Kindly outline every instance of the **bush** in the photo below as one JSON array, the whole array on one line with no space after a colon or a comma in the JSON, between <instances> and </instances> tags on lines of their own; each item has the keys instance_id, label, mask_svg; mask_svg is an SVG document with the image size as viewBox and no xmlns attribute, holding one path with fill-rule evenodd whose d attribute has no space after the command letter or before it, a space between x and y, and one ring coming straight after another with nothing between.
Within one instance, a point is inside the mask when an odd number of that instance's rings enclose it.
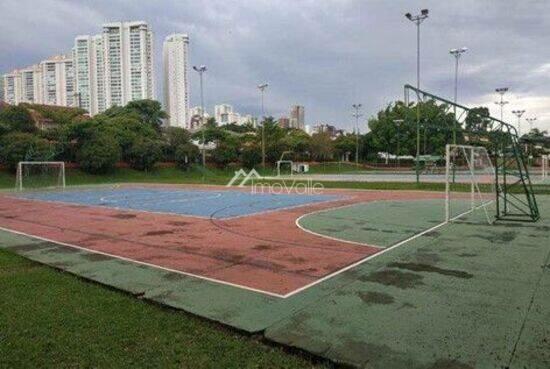
<instances>
[{"instance_id":1,"label":"bush","mask_svg":"<svg viewBox=\"0 0 550 369\"><path fill-rule=\"evenodd\" d=\"M196 161L200 154L198 147L190 143L186 143L188 144L183 144L178 146L175 151L175 161L178 168L183 169L188 169L192 163L196 162Z\"/></svg>"},{"instance_id":2,"label":"bush","mask_svg":"<svg viewBox=\"0 0 550 369\"><path fill-rule=\"evenodd\" d=\"M223 167L230 163L238 160L239 156L238 149L238 145L231 142L219 142L216 147L211 153L211 158L214 163L219 167Z\"/></svg>"},{"instance_id":3,"label":"bush","mask_svg":"<svg viewBox=\"0 0 550 369\"><path fill-rule=\"evenodd\" d=\"M242 164L245 168L252 169L261 162L261 151L259 147L252 145L246 146L242 149L241 156L241 160Z\"/></svg>"},{"instance_id":4,"label":"bush","mask_svg":"<svg viewBox=\"0 0 550 369\"><path fill-rule=\"evenodd\" d=\"M160 159L162 156L161 146L160 146L159 142L150 139L144 138L146 139L139 139L135 141L129 150L127 154L127 158L128 162L132 168L140 170L151 170L154 166Z\"/></svg>"},{"instance_id":5,"label":"bush","mask_svg":"<svg viewBox=\"0 0 550 369\"><path fill-rule=\"evenodd\" d=\"M3 136L0 142L0 159L6 166L9 170L14 171L16 170L18 162L23 161L43 161L50 160L54 155L53 145L52 145L46 140L29 133L13 132Z\"/></svg>"},{"instance_id":6,"label":"bush","mask_svg":"<svg viewBox=\"0 0 550 369\"><path fill-rule=\"evenodd\" d=\"M120 159L121 151L119 144L111 135L104 134L97 134L83 144L77 152L77 160L83 170L94 174L107 172L113 169L117 161Z\"/></svg>"},{"instance_id":7,"label":"bush","mask_svg":"<svg viewBox=\"0 0 550 369\"><path fill-rule=\"evenodd\" d=\"M10 131L14 131L31 133L36 132L37 129L31 115L27 109L23 106L9 106L0 111L0 122L2 126L6 129Z\"/></svg>"},{"instance_id":8,"label":"bush","mask_svg":"<svg viewBox=\"0 0 550 369\"><path fill-rule=\"evenodd\" d=\"M167 127L164 131L164 137L165 142L164 149L164 161L176 161L175 157L176 149L181 146L189 143L191 138L191 134L186 130L182 128L176 127Z\"/></svg>"}]
</instances>

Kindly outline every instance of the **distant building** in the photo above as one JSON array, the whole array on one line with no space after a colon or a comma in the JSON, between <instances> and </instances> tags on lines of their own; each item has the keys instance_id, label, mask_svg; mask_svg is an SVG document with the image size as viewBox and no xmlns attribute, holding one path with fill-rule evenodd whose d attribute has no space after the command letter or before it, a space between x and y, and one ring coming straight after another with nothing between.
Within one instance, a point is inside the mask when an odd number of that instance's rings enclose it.
<instances>
[{"instance_id":1,"label":"distant building","mask_svg":"<svg viewBox=\"0 0 550 369\"><path fill-rule=\"evenodd\" d=\"M291 107L289 124L290 122L290 128L294 128L304 130L305 128L305 110L304 106L296 105Z\"/></svg>"},{"instance_id":2,"label":"distant building","mask_svg":"<svg viewBox=\"0 0 550 369\"><path fill-rule=\"evenodd\" d=\"M73 61L71 55L58 55L40 63L42 77L43 101L39 102L46 105L69 106L77 106L75 103L75 81Z\"/></svg>"},{"instance_id":3,"label":"distant building","mask_svg":"<svg viewBox=\"0 0 550 369\"><path fill-rule=\"evenodd\" d=\"M254 118L250 115L242 115L234 111L232 106L228 104L221 104L215 106L215 114L214 116L217 123L219 125L233 124L242 125L249 123L254 124Z\"/></svg>"},{"instance_id":4,"label":"distant building","mask_svg":"<svg viewBox=\"0 0 550 369\"><path fill-rule=\"evenodd\" d=\"M337 129L335 126L327 124L319 124L315 126L314 125L312 132L312 134L317 133L327 133L329 134L331 138L335 138L344 134L344 130L340 129Z\"/></svg>"},{"instance_id":5,"label":"distant building","mask_svg":"<svg viewBox=\"0 0 550 369\"><path fill-rule=\"evenodd\" d=\"M278 125L282 128L290 128L290 122L289 118L285 117L280 117L278 121Z\"/></svg>"},{"instance_id":6,"label":"distant building","mask_svg":"<svg viewBox=\"0 0 550 369\"><path fill-rule=\"evenodd\" d=\"M76 83L76 96L77 100L75 105L89 112L91 116L106 110L105 93L105 87L104 74L105 76L103 39L102 35L95 35L93 36L83 35L75 37L75 44L73 50L73 54Z\"/></svg>"},{"instance_id":7,"label":"distant building","mask_svg":"<svg viewBox=\"0 0 550 369\"><path fill-rule=\"evenodd\" d=\"M188 52L189 38L187 34L172 34L166 38L163 45L164 79L164 99L167 112L169 116L168 121L168 126L190 128L189 103L188 57Z\"/></svg>"},{"instance_id":8,"label":"distant building","mask_svg":"<svg viewBox=\"0 0 550 369\"><path fill-rule=\"evenodd\" d=\"M153 46L153 34L146 22L140 21L116 22L103 24L103 45L105 54L105 98L107 107L116 106L125 106L129 101L144 99L154 99Z\"/></svg>"},{"instance_id":9,"label":"distant building","mask_svg":"<svg viewBox=\"0 0 550 369\"><path fill-rule=\"evenodd\" d=\"M4 102L5 101L4 94L4 78L2 77L0 77L0 102Z\"/></svg>"}]
</instances>

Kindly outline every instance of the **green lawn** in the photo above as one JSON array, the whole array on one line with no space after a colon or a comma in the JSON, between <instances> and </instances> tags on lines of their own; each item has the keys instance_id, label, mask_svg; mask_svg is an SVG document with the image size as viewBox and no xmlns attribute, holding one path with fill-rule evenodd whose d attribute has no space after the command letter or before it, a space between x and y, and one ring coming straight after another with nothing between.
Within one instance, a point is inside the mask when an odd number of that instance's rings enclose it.
<instances>
[{"instance_id":1,"label":"green lawn","mask_svg":"<svg viewBox=\"0 0 550 369\"><path fill-rule=\"evenodd\" d=\"M0 368L160 368L326 368L330 365L268 345L256 339L195 317L183 312L161 307L138 299L134 297L27 260L4 250L0 250L0 288L2 295L0 302Z\"/></svg>"},{"instance_id":2,"label":"green lawn","mask_svg":"<svg viewBox=\"0 0 550 369\"><path fill-rule=\"evenodd\" d=\"M110 173L99 175L91 175L77 169L67 169L66 177L67 185L107 184L112 183L163 183L212 184L225 185L233 176L236 169L223 169L209 168L205 169L200 166L194 166L191 170L185 171L173 167L159 168L149 172L139 171L127 168L119 168ZM359 189L382 190L409 190L444 191L446 186L442 183L421 183L417 184L412 182L374 182L320 181L327 188ZM0 188L11 189L15 187L15 175L4 171L0 171ZM550 185L534 185L535 191L539 193L550 194ZM457 184L453 186L453 191L469 191L470 187L466 184ZM258 171L263 175L270 176L276 175L273 167ZM482 190L490 190L489 186L481 185Z\"/></svg>"}]
</instances>

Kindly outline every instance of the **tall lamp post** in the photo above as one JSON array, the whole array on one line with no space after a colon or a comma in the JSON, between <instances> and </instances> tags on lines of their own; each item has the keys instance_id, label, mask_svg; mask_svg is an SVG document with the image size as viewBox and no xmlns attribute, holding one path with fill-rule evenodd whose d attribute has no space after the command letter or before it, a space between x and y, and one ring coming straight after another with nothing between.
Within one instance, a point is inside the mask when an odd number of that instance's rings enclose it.
<instances>
[{"instance_id":1,"label":"tall lamp post","mask_svg":"<svg viewBox=\"0 0 550 369\"><path fill-rule=\"evenodd\" d=\"M267 87L268 87L268 83L264 83L257 86L260 91L261 99L262 122L262 130L261 134L262 136L261 140L262 158L262 166L265 170L265 128L264 130L265 122L265 117L264 96L264 92Z\"/></svg>"},{"instance_id":2,"label":"tall lamp post","mask_svg":"<svg viewBox=\"0 0 550 369\"><path fill-rule=\"evenodd\" d=\"M359 118L363 115L359 113L359 110L362 106L362 104L352 104L352 108L356 111L351 115L356 118L355 119L355 123L356 143L356 147L355 158L356 166L358 166L359 150Z\"/></svg>"},{"instance_id":3,"label":"tall lamp post","mask_svg":"<svg viewBox=\"0 0 550 369\"><path fill-rule=\"evenodd\" d=\"M500 96L500 101L494 103L500 106L501 120L502 122L503 120L503 111L504 105L508 104L510 102L504 100L503 95L508 91L508 87L505 87L501 88L496 88L495 90Z\"/></svg>"},{"instance_id":4,"label":"tall lamp post","mask_svg":"<svg viewBox=\"0 0 550 369\"><path fill-rule=\"evenodd\" d=\"M193 69L199 73L200 81L200 85L201 107L201 120L202 144L202 163L204 167L206 163L205 154L205 149L206 141L205 143L204 123L205 125L204 118L204 104L203 81L203 73L207 71L207 70L206 66L202 65L198 66L193 66Z\"/></svg>"},{"instance_id":5,"label":"tall lamp post","mask_svg":"<svg viewBox=\"0 0 550 369\"><path fill-rule=\"evenodd\" d=\"M429 9L422 9L420 14L412 16L411 13L406 13L405 17L412 22L417 25L417 90L421 89L420 88L420 24L428 17ZM419 104L420 96L418 93L417 98L417 136L416 159L416 180L419 184L419 167L420 145L420 108Z\"/></svg>"},{"instance_id":6,"label":"tall lamp post","mask_svg":"<svg viewBox=\"0 0 550 369\"><path fill-rule=\"evenodd\" d=\"M400 126L404 121L404 119L394 119L393 121L397 128L397 142L396 157L397 167L399 167L400 163L399 157L400 153Z\"/></svg>"},{"instance_id":7,"label":"tall lamp post","mask_svg":"<svg viewBox=\"0 0 550 369\"><path fill-rule=\"evenodd\" d=\"M525 110L513 110L512 113L517 116L518 120L518 138L522 137L521 136L521 117L525 112Z\"/></svg>"},{"instance_id":8,"label":"tall lamp post","mask_svg":"<svg viewBox=\"0 0 550 369\"><path fill-rule=\"evenodd\" d=\"M529 128L531 132L533 130L533 126L534 122L538 119L535 117L531 117L529 118L525 118L525 119L529 124Z\"/></svg>"},{"instance_id":9,"label":"tall lamp post","mask_svg":"<svg viewBox=\"0 0 550 369\"><path fill-rule=\"evenodd\" d=\"M462 54L466 52L469 48L464 47L457 49L452 49L448 52L455 57L455 62L454 95L454 103L457 104L458 84L458 72L459 60ZM455 117L453 125L453 144L457 145L456 144L456 129L457 131L456 123L457 125L456 116L456 104L454 107L454 115Z\"/></svg>"}]
</instances>

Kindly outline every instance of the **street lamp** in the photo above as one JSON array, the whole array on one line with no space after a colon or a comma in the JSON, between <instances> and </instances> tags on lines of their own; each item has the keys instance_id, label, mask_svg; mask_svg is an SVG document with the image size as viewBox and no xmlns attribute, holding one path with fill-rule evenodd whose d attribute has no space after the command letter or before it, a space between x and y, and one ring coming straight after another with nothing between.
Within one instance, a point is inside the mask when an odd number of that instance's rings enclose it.
<instances>
[{"instance_id":1,"label":"street lamp","mask_svg":"<svg viewBox=\"0 0 550 369\"><path fill-rule=\"evenodd\" d=\"M202 65L198 66L193 66L193 69L199 73L200 80L200 84L201 106L201 123L202 139L203 143L202 148L202 163L204 167L206 162L205 157L205 149L206 141L205 143L204 124L204 104L203 81L203 73L207 70L206 66Z\"/></svg>"},{"instance_id":2,"label":"street lamp","mask_svg":"<svg viewBox=\"0 0 550 369\"><path fill-rule=\"evenodd\" d=\"M397 130L397 144L396 157L397 167L399 167L400 162L399 158L400 152L400 126L404 121L404 119L395 119L392 121L396 124Z\"/></svg>"},{"instance_id":3,"label":"street lamp","mask_svg":"<svg viewBox=\"0 0 550 369\"><path fill-rule=\"evenodd\" d=\"M268 83L264 83L257 86L260 91L261 96L261 100L262 122L262 133L261 131L262 137L261 141L262 155L262 166L265 170L265 128L264 130L265 122L265 118L264 97L264 90L268 87Z\"/></svg>"},{"instance_id":4,"label":"street lamp","mask_svg":"<svg viewBox=\"0 0 550 369\"><path fill-rule=\"evenodd\" d=\"M501 117L501 121L503 121L503 106L509 103L508 101L504 101L503 98L504 94L508 91L508 87L504 87L502 88L496 88L495 90L499 95L500 93L500 101L494 103L500 106Z\"/></svg>"},{"instance_id":5,"label":"street lamp","mask_svg":"<svg viewBox=\"0 0 550 369\"><path fill-rule=\"evenodd\" d=\"M417 86L417 90L420 90L420 24L427 18L429 13L428 9L422 9L420 14L412 16L411 13L406 13L405 17L412 22L417 25ZM417 133L416 168L416 180L419 184L419 167L420 145L420 107L419 105L420 95L417 91Z\"/></svg>"},{"instance_id":6,"label":"street lamp","mask_svg":"<svg viewBox=\"0 0 550 369\"><path fill-rule=\"evenodd\" d=\"M529 124L530 131L534 130L533 129L533 125L534 123L537 119L536 117L532 117L530 118L525 118L525 119Z\"/></svg>"},{"instance_id":7,"label":"street lamp","mask_svg":"<svg viewBox=\"0 0 550 369\"><path fill-rule=\"evenodd\" d=\"M525 112L525 110L513 110L512 113L517 116L518 120L518 138L521 137L521 117Z\"/></svg>"},{"instance_id":8,"label":"street lamp","mask_svg":"<svg viewBox=\"0 0 550 369\"><path fill-rule=\"evenodd\" d=\"M358 122L360 117L363 115L359 113L359 110L362 106L362 104L352 104L352 108L356 111L351 116L355 117L356 123L355 131L356 135L356 149L355 158L356 166L358 166L359 150L359 126Z\"/></svg>"},{"instance_id":9,"label":"street lamp","mask_svg":"<svg viewBox=\"0 0 550 369\"><path fill-rule=\"evenodd\" d=\"M455 67L454 100L455 105L457 102L458 76L458 72L459 60L462 54L466 52L469 48L463 47L459 49L452 49L448 52L455 57ZM455 117L453 127L453 144L457 145L456 144L456 104L454 107L454 115Z\"/></svg>"}]
</instances>

